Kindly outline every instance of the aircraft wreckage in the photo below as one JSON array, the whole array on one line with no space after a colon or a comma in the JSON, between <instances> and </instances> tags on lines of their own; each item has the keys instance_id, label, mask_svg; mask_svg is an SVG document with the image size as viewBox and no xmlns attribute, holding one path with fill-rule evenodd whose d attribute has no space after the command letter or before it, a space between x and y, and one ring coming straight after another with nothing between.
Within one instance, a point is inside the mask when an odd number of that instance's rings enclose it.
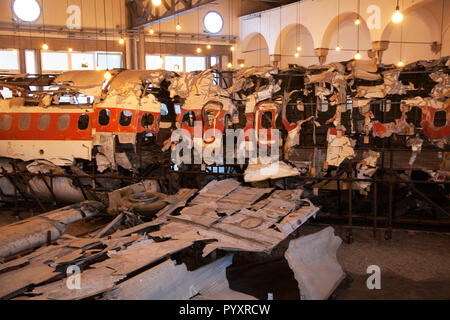
<instances>
[{"instance_id":1,"label":"aircraft wreckage","mask_svg":"<svg viewBox=\"0 0 450 320\"><path fill-rule=\"evenodd\" d=\"M354 60L305 68L294 65L285 71L266 66L224 72L212 69L201 72L181 73L162 70L114 70L109 81L98 71L71 71L56 75L17 75L0 77L0 196L3 203L17 205L18 201L37 203L42 214L0 228L0 256L5 260L0 266L0 297L4 299L211 299L218 298L249 299L255 297L230 289L225 270L239 252L271 255L280 251L294 273L302 299L327 299L345 275L335 256L341 241L330 226L314 234L299 236L298 232L307 220L322 213L330 219L345 220L348 224L347 241L352 239L351 228L356 220L373 222L374 233L383 222L387 239L394 223L428 223L435 226L448 226L450 107L450 59L446 57L435 61L417 61L400 69L393 66L377 66L374 61ZM65 233L70 224L106 213L110 222L86 237L75 237ZM79 269L87 284L71 291L69 270ZM181 162L173 156L184 141L190 141L181 156L201 160L193 163ZM259 150L268 150L277 157L262 157ZM227 140L229 129L240 133ZM200 262L193 266L189 262L193 255ZM204 155L202 149L214 150Z\"/></svg>"}]
</instances>

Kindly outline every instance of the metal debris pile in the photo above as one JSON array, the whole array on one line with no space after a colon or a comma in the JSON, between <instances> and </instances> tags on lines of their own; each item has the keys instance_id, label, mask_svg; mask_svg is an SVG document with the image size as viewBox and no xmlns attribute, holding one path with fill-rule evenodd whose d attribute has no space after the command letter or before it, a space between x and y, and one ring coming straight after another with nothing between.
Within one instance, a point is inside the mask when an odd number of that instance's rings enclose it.
<instances>
[{"instance_id":1,"label":"metal debris pile","mask_svg":"<svg viewBox=\"0 0 450 320\"><path fill-rule=\"evenodd\" d=\"M54 230L55 223L62 226L75 220L64 218L77 212L86 217L97 214L102 208L100 203L83 203L78 206L69 206L24 222L0 227L0 236L14 229L16 239L33 225L33 232L22 239L29 246L16 246L8 251L13 240L1 237L0 250L5 258L23 250L39 247L35 250L0 265L0 297L4 299L188 299L253 299L253 297L230 289L226 277L225 268L232 264L233 254L237 252L255 252L268 254L282 242L290 240L290 235L320 210L307 199L302 197L303 190L281 190L247 187L232 179L212 181L199 191L192 189L180 189L177 194L155 199L157 187L151 180L111 192L108 212L116 214L115 218L106 226L84 238L76 237ZM293 240L286 253L286 258L297 279L302 298L309 299L327 299L345 275L336 259L336 251L341 241L329 227L317 233ZM200 247L202 264L191 271L183 261L186 252ZM159 210L148 205L163 200L166 204ZM130 206L128 202L122 200L133 197L139 205ZM42 234L49 234L48 246L38 247L45 243ZM147 222L138 219L131 223L126 217L140 217ZM320 278L319 282L312 284L307 277ZM39 236L40 241L30 242L36 232ZM73 277L75 270L82 270L79 278ZM314 270L319 264L324 272ZM303 262L299 255L306 257L307 263ZM86 215L87 206L92 209ZM49 226L38 223L49 222Z\"/></svg>"}]
</instances>

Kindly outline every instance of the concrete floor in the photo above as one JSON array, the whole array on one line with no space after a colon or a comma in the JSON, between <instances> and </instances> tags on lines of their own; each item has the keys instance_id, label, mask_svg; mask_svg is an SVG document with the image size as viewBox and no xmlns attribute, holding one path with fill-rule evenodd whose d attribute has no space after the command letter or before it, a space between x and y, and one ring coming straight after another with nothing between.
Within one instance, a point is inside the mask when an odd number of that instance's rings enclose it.
<instances>
[{"instance_id":1,"label":"concrete floor","mask_svg":"<svg viewBox=\"0 0 450 320\"><path fill-rule=\"evenodd\" d=\"M450 299L450 235L425 232L411 232L399 230L395 230L391 240L383 240L381 231L377 233L377 238L373 239L372 230L366 229L362 230L354 229L353 232L355 241L351 244L343 243L339 249L337 255L338 259L347 275L347 279L343 281L333 295L333 299ZM367 290L366 280L371 275L366 272L369 265L379 265L381 272L381 290ZM344 232L343 228L335 227L337 234L343 238Z\"/></svg>"},{"instance_id":2,"label":"concrete floor","mask_svg":"<svg viewBox=\"0 0 450 320\"><path fill-rule=\"evenodd\" d=\"M422 299L450 299L450 235L425 232L411 232L399 230L394 230L392 240L384 240L382 231L377 231L377 238L373 238L372 229L353 229L354 240L353 244L342 243L337 253L337 257L347 276L329 299L342 300L364 300L385 299L389 300ZM267 299L267 293L273 293L275 299L299 299L298 287L292 272L284 259L262 259L256 263L241 266L239 262L234 264L228 268L227 273L231 288L254 296L260 299ZM367 267L371 265L376 265L380 267L381 275L381 290L368 290L366 283L367 279L371 274L366 273ZM307 234L318 231L325 226L303 225L302 233ZM335 225L336 234L345 239L345 229Z\"/></svg>"}]
</instances>

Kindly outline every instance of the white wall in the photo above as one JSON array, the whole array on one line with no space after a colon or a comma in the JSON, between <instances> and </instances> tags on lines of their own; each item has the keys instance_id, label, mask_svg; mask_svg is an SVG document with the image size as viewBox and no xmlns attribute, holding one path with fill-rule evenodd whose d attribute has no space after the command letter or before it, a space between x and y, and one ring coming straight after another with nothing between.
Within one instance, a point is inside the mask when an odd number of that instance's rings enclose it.
<instances>
[{"instance_id":1,"label":"white wall","mask_svg":"<svg viewBox=\"0 0 450 320\"><path fill-rule=\"evenodd\" d=\"M338 12L338 0L306 0L281 7L246 16L240 18L240 30L241 47L245 48L255 34L259 33L266 41L269 55L282 53L282 66L296 62L305 65L318 63L318 58L301 58L294 59L294 46L295 25L301 25L305 39L303 55L309 55L312 48L330 48L326 61L341 61L351 59L358 49L357 40L357 27L353 24L358 12L358 0L340 0L340 6ZM450 55L450 46L448 42L450 35L450 0L400 0L400 8L404 15L403 24L395 25L391 23L391 17L395 9L396 1L390 0L360 0L360 14L362 22L359 27L359 49L363 58L367 58L367 50L372 49L372 42L381 40L400 41L400 31L403 25L403 31L402 42L441 42L441 27L443 31L443 49L441 53L436 54L431 51L429 44L402 44L402 61L409 62L421 59L434 59L443 56ZM400 44L391 43L383 56L383 63L397 63L400 58ZM238 52L237 57L242 56L246 58L246 65L256 65L260 62L250 56ZM338 24L341 52L333 51L337 44Z\"/></svg>"}]
</instances>

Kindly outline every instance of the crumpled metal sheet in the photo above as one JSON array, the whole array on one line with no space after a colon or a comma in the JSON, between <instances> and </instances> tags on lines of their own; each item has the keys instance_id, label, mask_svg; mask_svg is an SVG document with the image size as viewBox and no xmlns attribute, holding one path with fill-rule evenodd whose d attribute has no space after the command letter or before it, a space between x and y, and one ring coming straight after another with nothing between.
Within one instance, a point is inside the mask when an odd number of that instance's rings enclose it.
<instances>
[{"instance_id":1,"label":"crumpled metal sheet","mask_svg":"<svg viewBox=\"0 0 450 320\"><path fill-rule=\"evenodd\" d=\"M293 167L282 161L276 161L268 164L249 164L244 174L244 178L245 182L255 182L262 181L270 179L275 179L300 175L297 169Z\"/></svg>"},{"instance_id":2,"label":"crumpled metal sheet","mask_svg":"<svg viewBox=\"0 0 450 320\"><path fill-rule=\"evenodd\" d=\"M345 274L336 257L337 250L343 241L340 238L334 235L334 228L328 227L319 232L309 235L300 237L290 241L288 249L285 253L285 256L291 269L293 270L296 281L297 280L301 298L303 300L325 300L329 298L341 281L345 278Z\"/></svg>"}]
</instances>

